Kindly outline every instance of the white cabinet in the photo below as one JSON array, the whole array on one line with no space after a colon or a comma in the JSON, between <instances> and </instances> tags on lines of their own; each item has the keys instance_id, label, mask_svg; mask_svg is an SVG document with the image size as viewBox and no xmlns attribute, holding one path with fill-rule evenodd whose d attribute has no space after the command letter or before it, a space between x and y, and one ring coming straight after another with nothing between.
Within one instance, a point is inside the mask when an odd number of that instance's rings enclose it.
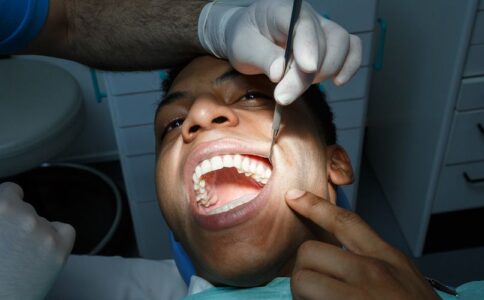
<instances>
[{"instance_id":1,"label":"white cabinet","mask_svg":"<svg viewBox=\"0 0 484 300\"><path fill-rule=\"evenodd\" d=\"M123 73L109 72L103 73L118 147L134 225L136 238L141 256L155 259L166 258L170 255L167 235L168 229L159 211L155 192L154 163L155 142L153 128L154 113L162 94L161 89L162 77L159 71L149 72L127 72ZM360 164L362 138L364 130L369 79L371 72L371 57L374 33L376 0L364 0L324 1L312 1L321 13L342 24L361 37L363 48L363 66L349 83L339 89L329 82L323 83L323 88L326 92L329 104L334 112L339 142L347 149L355 171L355 184L344 188L353 207L355 207Z\"/></svg>"},{"instance_id":2,"label":"white cabinet","mask_svg":"<svg viewBox=\"0 0 484 300\"><path fill-rule=\"evenodd\" d=\"M429 222L433 214L458 211L471 208L484 207L484 148L484 130L480 129L484 124L484 41L480 35L483 31L483 1L473 0L433 0L429 1L407 0L388 0L379 2L379 15L387 21L389 29L386 44L384 68L373 75L368 110L368 156L379 181L413 253L418 256L422 254Z\"/></svg>"}]
</instances>

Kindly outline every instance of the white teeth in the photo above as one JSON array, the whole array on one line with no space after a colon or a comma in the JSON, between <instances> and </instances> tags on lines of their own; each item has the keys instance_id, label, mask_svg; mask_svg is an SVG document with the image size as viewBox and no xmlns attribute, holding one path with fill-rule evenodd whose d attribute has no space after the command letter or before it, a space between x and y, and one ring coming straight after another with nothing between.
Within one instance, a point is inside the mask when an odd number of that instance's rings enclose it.
<instances>
[{"instance_id":1,"label":"white teeth","mask_svg":"<svg viewBox=\"0 0 484 300\"><path fill-rule=\"evenodd\" d=\"M202 175L207 173L211 171L212 169L211 170L211 165L209 160L204 160L201 165Z\"/></svg>"},{"instance_id":2,"label":"white teeth","mask_svg":"<svg viewBox=\"0 0 484 300\"><path fill-rule=\"evenodd\" d=\"M250 163L249 170L250 173L255 174L257 169L257 165L258 165L256 161L252 160Z\"/></svg>"},{"instance_id":3,"label":"white teeth","mask_svg":"<svg viewBox=\"0 0 484 300\"><path fill-rule=\"evenodd\" d=\"M250 170L250 159L248 157L244 157L242 161L242 165L241 169L245 172L248 173Z\"/></svg>"},{"instance_id":4,"label":"white teeth","mask_svg":"<svg viewBox=\"0 0 484 300\"><path fill-rule=\"evenodd\" d=\"M206 188L207 183L202 177L204 174L224 168L236 168L238 173L242 173L260 183L266 185L272 173L270 168L256 159L238 154L233 155L213 156L212 158L204 160L196 167L192 178L196 195L196 201L206 207L210 206L209 202L213 202L213 199L209 199ZM228 206L224 204L223 209L228 210L243 203L233 206L232 204Z\"/></svg>"},{"instance_id":5,"label":"white teeth","mask_svg":"<svg viewBox=\"0 0 484 300\"><path fill-rule=\"evenodd\" d=\"M210 161L212 169L210 170L213 171L218 170L223 168L224 166L224 164L222 158L218 156L216 156L212 158L211 157Z\"/></svg>"},{"instance_id":6,"label":"white teeth","mask_svg":"<svg viewBox=\"0 0 484 300\"><path fill-rule=\"evenodd\" d=\"M223 158L223 166L229 168L234 166L233 159L231 155L224 155Z\"/></svg>"},{"instance_id":7,"label":"white teeth","mask_svg":"<svg viewBox=\"0 0 484 300\"><path fill-rule=\"evenodd\" d=\"M242 163L242 156L238 154L236 154L235 156L234 154L233 161L234 167L238 168L236 169L241 169Z\"/></svg>"},{"instance_id":8,"label":"white teeth","mask_svg":"<svg viewBox=\"0 0 484 300\"><path fill-rule=\"evenodd\" d=\"M223 205L212 210L207 213L211 215L222 213L230 210L236 207L251 201L252 200L258 195L256 194L248 194Z\"/></svg>"},{"instance_id":9,"label":"white teeth","mask_svg":"<svg viewBox=\"0 0 484 300\"><path fill-rule=\"evenodd\" d=\"M202 168L199 166L197 166L195 170L195 175L196 173L197 178L200 178L202 174Z\"/></svg>"}]
</instances>

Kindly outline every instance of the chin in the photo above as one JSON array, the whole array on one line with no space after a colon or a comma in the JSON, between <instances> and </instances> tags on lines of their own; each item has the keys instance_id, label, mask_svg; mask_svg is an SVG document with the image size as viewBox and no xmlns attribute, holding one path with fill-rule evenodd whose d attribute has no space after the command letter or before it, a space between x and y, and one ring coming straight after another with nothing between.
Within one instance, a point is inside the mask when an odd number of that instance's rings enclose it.
<instances>
[{"instance_id":1,"label":"chin","mask_svg":"<svg viewBox=\"0 0 484 300\"><path fill-rule=\"evenodd\" d=\"M213 284L217 286L252 287L264 285L271 281L275 278L281 276L286 276L289 274L281 274L286 264L287 259L262 258L256 259L253 257L246 257L251 259L239 260L238 258L236 264L221 264L214 266L206 266L200 267L206 272L201 272L199 275Z\"/></svg>"},{"instance_id":2,"label":"chin","mask_svg":"<svg viewBox=\"0 0 484 300\"><path fill-rule=\"evenodd\" d=\"M235 242L231 243L218 242L213 244L220 245L215 249L198 249L194 256L194 261L197 268L197 274L215 285L222 285L240 287L252 287L266 284L277 277L288 276L292 273L292 265L297 254L297 250L301 243L308 239L307 233L303 230L297 235L276 234L277 238L272 240L270 235L261 234L265 237L260 240L242 240L238 243ZM299 229L300 224L293 224L290 219L286 221L291 223L293 229ZM200 253L209 253L206 255L200 255ZM263 243L270 240L273 242Z\"/></svg>"}]
</instances>

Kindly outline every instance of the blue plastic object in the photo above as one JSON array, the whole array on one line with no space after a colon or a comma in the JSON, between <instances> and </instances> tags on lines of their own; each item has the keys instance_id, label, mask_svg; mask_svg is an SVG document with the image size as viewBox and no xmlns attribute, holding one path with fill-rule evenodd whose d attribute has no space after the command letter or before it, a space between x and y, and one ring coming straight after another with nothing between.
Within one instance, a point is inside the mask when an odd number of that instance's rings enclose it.
<instances>
[{"instance_id":1,"label":"blue plastic object","mask_svg":"<svg viewBox=\"0 0 484 300\"><path fill-rule=\"evenodd\" d=\"M0 0L0 54L13 54L23 49L37 36L44 24L47 18L49 9L49 0Z\"/></svg>"},{"instance_id":2,"label":"blue plastic object","mask_svg":"<svg viewBox=\"0 0 484 300\"><path fill-rule=\"evenodd\" d=\"M186 252L182 245L175 239L174 235L170 229L169 233L170 247L177 267L179 272L187 286L189 285L191 276L196 274L195 269L188 254Z\"/></svg>"},{"instance_id":3,"label":"blue plastic object","mask_svg":"<svg viewBox=\"0 0 484 300\"><path fill-rule=\"evenodd\" d=\"M387 24L385 20L381 18L378 18L377 22L378 22L380 29L380 38L379 40L377 52L375 57L375 61L373 65L373 69L376 71L380 71L382 69L385 49L386 36L387 32Z\"/></svg>"},{"instance_id":4,"label":"blue plastic object","mask_svg":"<svg viewBox=\"0 0 484 300\"><path fill-rule=\"evenodd\" d=\"M160 78L162 82L168 78L168 73L164 70L160 70L159 73Z\"/></svg>"},{"instance_id":5,"label":"blue plastic object","mask_svg":"<svg viewBox=\"0 0 484 300\"><path fill-rule=\"evenodd\" d=\"M96 97L96 101L97 103L101 103L103 98L107 97L107 95L105 93L101 92L98 81L96 70L92 68L90 68L90 72L92 84L93 85L94 91Z\"/></svg>"},{"instance_id":6,"label":"blue plastic object","mask_svg":"<svg viewBox=\"0 0 484 300\"><path fill-rule=\"evenodd\" d=\"M175 238L173 232L169 231L170 248L171 248L177 268L187 286L189 285L191 276L196 274L195 269L191 260L189 256L181 244ZM336 190L337 194L337 204L338 206L346 209L351 210L351 206L345 194L341 188L338 186Z\"/></svg>"}]
</instances>

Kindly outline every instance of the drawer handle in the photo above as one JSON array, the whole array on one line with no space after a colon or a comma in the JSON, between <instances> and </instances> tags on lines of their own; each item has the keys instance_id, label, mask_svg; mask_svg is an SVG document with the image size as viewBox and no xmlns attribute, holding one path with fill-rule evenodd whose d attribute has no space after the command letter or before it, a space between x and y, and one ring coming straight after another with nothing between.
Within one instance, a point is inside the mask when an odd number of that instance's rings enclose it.
<instances>
[{"instance_id":1,"label":"drawer handle","mask_svg":"<svg viewBox=\"0 0 484 300\"><path fill-rule=\"evenodd\" d=\"M484 133L484 126L480 123L478 123L477 126L479 130L483 135Z\"/></svg>"},{"instance_id":2,"label":"drawer handle","mask_svg":"<svg viewBox=\"0 0 484 300\"><path fill-rule=\"evenodd\" d=\"M463 176L467 182L472 184L484 182L484 177L482 178L476 178L474 179L470 177L467 173L468 172L463 172Z\"/></svg>"}]
</instances>

